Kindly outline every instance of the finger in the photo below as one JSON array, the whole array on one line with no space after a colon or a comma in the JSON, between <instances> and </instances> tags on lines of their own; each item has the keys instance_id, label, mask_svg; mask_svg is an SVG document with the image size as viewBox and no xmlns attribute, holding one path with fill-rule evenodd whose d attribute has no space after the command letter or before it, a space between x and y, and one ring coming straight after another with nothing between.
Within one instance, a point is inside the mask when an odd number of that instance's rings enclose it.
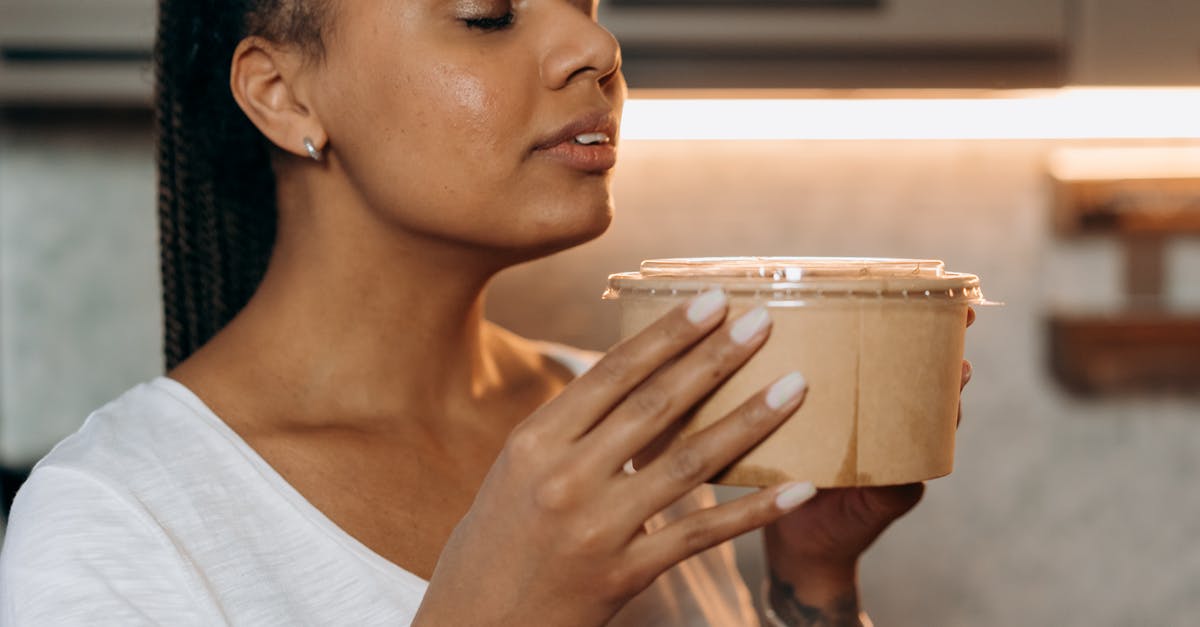
<instances>
[{"instance_id":1,"label":"finger","mask_svg":"<svg viewBox=\"0 0 1200 627\"><path fill-rule=\"evenodd\" d=\"M632 514L650 516L660 511L703 482L711 478L773 432L801 406L807 393L807 383L800 373L794 371L750 399L724 418L693 435L676 441L661 455L630 479L639 485L628 491L631 495L626 504Z\"/></svg>"},{"instance_id":2,"label":"finger","mask_svg":"<svg viewBox=\"0 0 1200 627\"><path fill-rule=\"evenodd\" d=\"M713 331L724 319L728 309L728 297L720 290L711 290L677 307L642 331L619 344L587 372L567 386L550 405L564 410L543 412L545 419L557 430L574 439L585 433L635 388L661 367Z\"/></svg>"},{"instance_id":3,"label":"finger","mask_svg":"<svg viewBox=\"0 0 1200 627\"><path fill-rule=\"evenodd\" d=\"M588 436L587 452L596 462L607 465L614 471L649 445L746 362L764 343L770 330L770 317L765 308L760 307L726 323L723 327L675 362L652 377L628 396Z\"/></svg>"},{"instance_id":4,"label":"finger","mask_svg":"<svg viewBox=\"0 0 1200 627\"><path fill-rule=\"evenodd\" d=\"M629 546L630 553L647 568L661 572L694 555L750 531L760 528L801 507L818 493L812 483L792 483L760 491L727 503L695 512L655 532L635 538Z\"/></svg>"},{"instance_id":5,"label":"finger","mask_svg":"<svg viewBox=\"0 0 1200 627\"><path fill-rule=\"evenodd\" d=\"M968 361L964 360L962 364L962 370L960 392L965 389L966 385L970 382L973 374L973 365ZM958 411L956 424L956 428L961 426L962 416L963 416L961 399L958 407Z\"/></svg>"},{"instance_id":6,"label":"finger","mask_svg":"<svg viewBox=\"0 0 1200 627\"><path fill-rule=\"evenodd\" d=\"M966 326L969 328L976 320L976 312L974 308L968 308L968 313Z\"/></svg>"},{"instance_id":7,"label":"finger","mask_svg":"<svg viewBox=\"0 0 1200 627\"><path fill-rule=\"evenodd\" d=\"M663 454L678 437L689 421L694 411L688 414L672 423L653 440L648 446L637 453L632 459L626 470L631 470L635 472Z\"/></svg>"}]
</instances>

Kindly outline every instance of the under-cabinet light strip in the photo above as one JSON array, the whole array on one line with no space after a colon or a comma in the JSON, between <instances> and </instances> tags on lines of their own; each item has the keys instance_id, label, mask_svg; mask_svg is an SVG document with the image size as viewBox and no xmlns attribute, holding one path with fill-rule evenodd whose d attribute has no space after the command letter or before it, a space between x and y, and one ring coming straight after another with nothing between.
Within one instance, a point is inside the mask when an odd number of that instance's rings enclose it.
<instances>
[{"instance_id":1,"label":"under-cabinet light strip","mask_svg":"<svg viewBox=\"0 0 1200 627\"><path fill-rule=\"evenodd\" d=\"M734 94L721 94L713 98L671 97L641 97L635 92L626 107L622 135L625 140L928 140L1180 138L1200 138L1200 89L1144 88L1140 89L1068 88L1060 90L1008 92L991 92L975 97L881 97L853 98L759 97L739 98Z\"/></svg>"}]
</instances>

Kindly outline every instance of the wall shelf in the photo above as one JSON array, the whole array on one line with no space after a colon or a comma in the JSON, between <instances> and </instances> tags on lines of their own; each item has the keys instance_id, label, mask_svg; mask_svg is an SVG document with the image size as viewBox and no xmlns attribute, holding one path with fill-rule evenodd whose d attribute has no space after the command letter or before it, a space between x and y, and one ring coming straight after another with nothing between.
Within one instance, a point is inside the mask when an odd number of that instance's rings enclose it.
<instances>
[{"instance_id":1,"label":"wall shelf","mask_svg":"<svg viewBox=\"0 0 1200 627\"><path fill-rule=\"evenodd\" d=\"M1049 325L1051 363L1054 374L1069 391L1085 396L1163 393L1200 396L1200 316L1176 316L1139 312L1129 312L1124 314L1104 315L1059 314L1051 317Z\"/></svg>"},{"instance_id":2,"label":"wall shelf","mask_svg":"<svg viewBox=\"0 0 1200 627\"><path fill-rule=\"evenodd\" d=\"M1061 383L1072 392L1085 395L1107 395L1153 393L1178 393L1200 395L1200 314L1172 312L1168 306L1166 244L1172 239L1200 235L1200 150L1189 148L1157 148L1149 149L1080 149L1059 151L1051 159L1050 169L1056 193L1054 224L1060 237L1099 237L1119 241L1124 251L1124 287L1126 302L1122 310L1109 314L1058 313L1050 317L1048 326L1051 368Z\"/></svg>"}]
</instances>

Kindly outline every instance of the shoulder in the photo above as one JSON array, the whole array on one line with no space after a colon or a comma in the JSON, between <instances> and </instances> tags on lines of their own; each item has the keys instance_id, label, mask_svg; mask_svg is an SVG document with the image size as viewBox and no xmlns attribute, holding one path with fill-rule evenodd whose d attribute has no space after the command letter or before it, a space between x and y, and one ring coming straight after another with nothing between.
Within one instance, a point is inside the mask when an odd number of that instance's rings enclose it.
<instances>
[{"instance_id":1,"label":"shoulder","mask_svg":"<svg viewBox=\"0 0 1200 627\"><path fill-rule=\"evenodd\" d=\"M55 520L60 532L69 533L68 525L84 529L95 524L100 515L125 515L127 524L162 528L171 512L186 511L196 491L191 488L206 477L214 479L222 467L230 465L230 448L218 429L187 394L186 388L163 376L138 385L89 415L81 428L61 442L37 464L15 500L12 515L14 526L29 521Z\"/></svg>"},{"instance_id":2,"label":"shoulder","mask_svg":"<svg viewBox=\"0 0 1200 627\"><path fill-rule=\"evenodd\" d=\"M107 616L99 624L145 624L149 617L156 624L200 624L196 614L204 595L168 530L161 523L161 494L178 491L179 465L187 466L188 449L204 439L203 426L190 406L173 396L170 387L158 379L136 386L90 415L81 430L64 440L37 465L15 499L0 558L0 621L24 624L58 624L96 615Z\"/></svg>"},{"instance_id":3,"label":"shoulder","mask_svg":"<svg viewBox=\"0 0 1200 627\"><path fill-rule=\"evenodd\" d=\"M36 465L14 501L9 537L35 538L50 530L70 536L75 530L100 529L100 522L114 522L120 517L127 526L153 525L147 511L147 494L163 491L175 483L171 477L186 465L185 450L203 440L203 424L188 405L175 397L162 377L136 386L89 415L80 430L62 441ZM11 534L14 529L28 534Z\"/></svg>"},{"instance_id":4,"label":"shoulder","mask_svg":"<svg viewBox=\"0 0 1200 627\"><path fill-rule=\"evenodd\" d=\"M200 527L206 512L223 502L217 486L237 486L248 474L247 463L227 434L228 429L183 385L163 376L134 387L88 416L82 428L61 442L35 466L28 480L19 491L12 512L13 525L53 518L60 526L57 531L70 534L75 527L83 534L101 515L124 516L124 524L149 526L148 537L184 528Z\"/></svg>"},{"instance_id":5,"label":"shoulder","mask_svg":"<svg viewBox=\"0 0 1200 627\"><path fill-rule=\"evenodd\" d=\"M0 622L7 624L70 624L125 625L157 624L204 625L207 602L203 590L166 533L130 495L99 476L74 468L49 465L37 468L16 497L0 555Z\"/></svg>"},{"instance_id":6,"label":"shoulder","mask_svg":"<svg viewBox=\"0 0 1200 627\"><path fill-rule=\"evenodd\" d=\"M127 492L100 475L67 466L44 465L36 468L17 494L5 536L1 570L7 584L13 584L12 571L24 569L31 562L38 563L53 562L56 555L81 557L88 552L84 547L103 549L107 546L125 546L131 542L139 542L143 551L149 546L168 544L148 515Z\"/></svg>"},{"instance_id":7,"label":"shoulder","mask_svg":"<svg viewBox=\"0 0 1200 627\"><path fill-rule=\"evenodd\" d=\"M210 428L200 413L175 386L183 387L164 377L160 377L134 387L89 415L81 428L61 442L35 466L34 477L42 470L72 471L104 482L112 478L123 484L144 473L157 471L180 462L179 449L196 446Z\"/></svg>"}]
</instances>

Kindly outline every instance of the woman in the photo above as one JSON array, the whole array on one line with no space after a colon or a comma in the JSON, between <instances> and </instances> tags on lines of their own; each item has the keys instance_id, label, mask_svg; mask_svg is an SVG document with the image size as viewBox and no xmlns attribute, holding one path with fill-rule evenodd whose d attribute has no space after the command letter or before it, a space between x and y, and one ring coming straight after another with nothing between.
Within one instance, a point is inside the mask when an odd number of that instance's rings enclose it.
<instances>
[{"instance_id":1,"label":"woman","mask_svg":"<svg viewBox=\"0 0 1200 627\"><path fill-rule=\"evenodd\" d=\"M717 507L701 482L776 428L804 400L804 377L786 373L709 431L649 454L655 438L760 347L771 327L766 310L731 313L721 292L703 294L600 359L582 352L519 338L482 319L484 287L498 270L596 238L611 222L609 183L625 91L617 42L595 22L595 0L222 0L163 0L158 47L162 242L169 373L128 392L96 413L37 467L18 499L0 567L5 624L728 625L757 623L726 540L765 525L775 623L794 625L858 625L857 558L884 528L918 502L922 486L827 492L815 497L811 484L781 485Z\"/></svg>"}]
</instances>

